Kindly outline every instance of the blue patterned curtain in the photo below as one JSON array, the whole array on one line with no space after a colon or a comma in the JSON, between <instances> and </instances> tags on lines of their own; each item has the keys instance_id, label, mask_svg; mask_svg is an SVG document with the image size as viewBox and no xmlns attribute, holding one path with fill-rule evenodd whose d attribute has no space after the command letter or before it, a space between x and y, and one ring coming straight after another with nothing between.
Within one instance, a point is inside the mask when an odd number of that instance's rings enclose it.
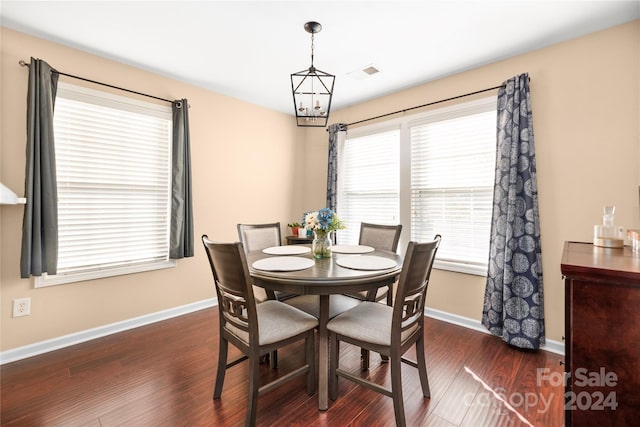
<instances>
[{"instance_id":1,"label":"blue patterned curtain","mask_svg":"<svg viewBox=\"0 0 640 427\"><path fill-rule=\"evenodd\" d=\"M537 349L545 342L540 234L533 127L528 73L507 80L499 91L497 115L497 145L494 199L488 272L483 309L482 323L493 334L502 337L507 343L520 348Z\"/></svg>"},{"instance_id":2,"label":"blue patterned curtain","mask_svg":"<svg viewBox=\"0 0 640 427\"><path fill-rule=\"evenodd\" d=\"M330 125L328 129L329 135L328 171L327 176L327 184L326 207L335 212L337 209L337 190L338 168L338 133L347 130L347 125L342 123Z\"/></svg>"},{"instance_id":3,"label":"blue patterned curtain","mask_svg":"<svg viewBox=\"0 0 640 427\"><path fill-rule=\"evenodd\" d=\"M21 256L20 267L22 279L32 276L41 276L43 272L54 276L57 272L58 248L58 220L56 167L53 122L55 101L59 74L43 60L30 58L27 103L27 134L25 188L24 194L27 200L23 216Z\"/></svg>"}]
</instances>

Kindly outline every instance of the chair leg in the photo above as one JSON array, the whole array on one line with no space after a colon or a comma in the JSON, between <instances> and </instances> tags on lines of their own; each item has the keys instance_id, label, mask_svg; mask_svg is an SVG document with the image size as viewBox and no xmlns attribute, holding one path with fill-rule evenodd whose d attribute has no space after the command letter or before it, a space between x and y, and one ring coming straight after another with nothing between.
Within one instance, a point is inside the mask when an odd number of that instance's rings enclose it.
<instances>
[{"instance_id":1,"label":"chair leg","mask_svg":"<svg viewBox=\"0 0 640 427\"><path fill-rule=\"evenodd\" d=\"M416 356L417 354L416 362L423 394L424 398L430 398L430 391L426 366L424 347L424 339L422 336L416 343Z\"/></svg>"},{"instance_id":2,"label":"chair leg","mask_svg":"<svg viewBox=\"0 0 640 427\"><path fill-rule=\"evenodd\" d=\"M315 349L314 330L311 330L307 336L305 340L305 346L306 362L309 367L309 370L307 376L307 393L312 396L315 392L316 386L315 361Z\"/></svg>"},{"instance_id":3,"label":"chair leg","mask_svg":"<svg viewBox=\"0 0 640 427\"><path fill-rule=\"evenodd\" d=\"M221 395L226 372L226 368L228 348L228 341L222 337L220 337L219 349L218 358L218 364L217 369L215 386L213 395L213 399L218 399Z\"/></svg>"},{"instance_id":4,"label":"chair leg","mask_svg":"<svg viewBox=\"0 0 640 427\"><path fill-rule=\"evenodd\" d=\"M269 354L270 365L271 369L277 369L278 366L277 350L275 350Z\"/></svg>"},{"instance_id":5,"label":"chair leg","mask_svg":"<svg viewBox=\"0 0 640 427\"><path fill-rule=\"evenodd\" d=\"M390 284L389 286L388 284L388 289L386 299L387 306L392 306L393 304L393 294L394 284ZM387 363L389 359L389 357L385 355L381 355L381 359L382 363Z\"/></svg>"},{"instance_id":6,"label":"chair leg","mask_svg":"<svg viewBox=\"0 0 640 427\"><path fill-rule=\"evenodd\" d=\"M338 389L338 376L336 375L336 371L339 366L339 341L335 333L330 333L329 344L331 355L330 353L329 374L329 398L334 401L337 399Z\"/></svg>"},{"instance_id":7,"label":"chair leg","mask_svg":"<svg viewBox=\"0 0 640 427\"><path fill-rule=\"evenodd\" d=\"M249 380L248 403L245 426L254 426L256 425L259 382L259 359L256 354L251 354L249 358ZM251 349L250 352L254 352Z\"/></svg>"},{"instance_id":8,"label":"chair leg","mask_svg":"<svg viewBox=\"0 0 640 427\"><path fill-rule=\"evenodd\" d=\"M406 424L403 399L402 386L401 359L400 354L395 354L398 352L392 352L391 358L391 371L392 395L396 424L397 427L405 427Z\"/></svg>"},{"instance_id":9,"label":"chair leg","mask_svg":"<svg viewBox=\"0 0 640 427\"><path fill-rule=\"evenodd\" d=\"M368 370L370 366L370 351L365 349L361 349L361 371L364 371L363 372Z\"/></svg>"}]
</instances>

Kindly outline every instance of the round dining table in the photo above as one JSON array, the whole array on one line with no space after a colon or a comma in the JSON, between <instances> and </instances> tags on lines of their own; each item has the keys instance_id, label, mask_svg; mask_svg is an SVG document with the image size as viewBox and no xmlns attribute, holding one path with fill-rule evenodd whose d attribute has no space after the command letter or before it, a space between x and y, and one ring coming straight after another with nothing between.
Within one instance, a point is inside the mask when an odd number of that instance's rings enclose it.
<instances>
[{"instance_id":1,"label":"round dining table","mask_svg":"<svg viewBox=\"0 0 640 427\"><path fill-rule=\"evenodd\" d=\"M291 294L319 296L318 321L318 352L318 388L319 410L328 409L328 388L329 354L327 324L329 320L331 295L338 295L372 290L395 283L401 269L402 259L398 254L388 251L370 249L365 253L335 253L329 258L316 259L310 252L302 253L300 247L310 245L295 245L298 249L290 249L291 255L273 255L260 250L247 253L247 262L254 285L270 290ZM282 268L278 268L276 261L284 261ZM269 259L277 256L277 260ZM362 257L357 259L352 257Z\"/></svg>"}]
</instances>

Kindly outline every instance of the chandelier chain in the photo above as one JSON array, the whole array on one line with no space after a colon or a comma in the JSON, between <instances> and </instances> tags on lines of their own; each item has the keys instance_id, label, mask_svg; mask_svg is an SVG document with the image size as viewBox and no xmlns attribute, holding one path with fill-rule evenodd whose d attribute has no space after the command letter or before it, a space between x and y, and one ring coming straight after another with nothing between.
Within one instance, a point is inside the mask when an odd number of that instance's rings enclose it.
<instances>
[{"instance_id":1,"label":"chandelier chain","mask_svg":"<svg viewBox=\"0 0 640 427\"><path fill-rule=\"evenodd\" d=\"M314 35L312 32L311 37L311 66L313 69L314 55Z\"/></svg>"}]
</instances>

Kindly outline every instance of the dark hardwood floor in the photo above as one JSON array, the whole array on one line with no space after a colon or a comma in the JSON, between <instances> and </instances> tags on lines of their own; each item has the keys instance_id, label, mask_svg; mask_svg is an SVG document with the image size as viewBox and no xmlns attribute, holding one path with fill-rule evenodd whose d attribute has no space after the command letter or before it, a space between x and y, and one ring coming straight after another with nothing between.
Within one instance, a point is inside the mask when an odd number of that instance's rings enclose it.
<instances>
[{"instance_id":1,"label":"dark hardwood floor","mask_svg":"<svg viewBox=\"0 0 640 427\"><path fill-rule=\"evenodd\" d=\"M218 343L218 313L215 307L1 366L1 425L6 426L153 426L198 425L239 426L244 423L247 394L247 364L243 363L228 370L221 400L212 401ZM495 337L426 317L426 358L431 391L431 399L422 398L417 372L409 366L403 366L403 387L407 424L413 426L563 426L563 386L553 386L539 374L538 369L548 369L547 375L562 374L561 356L543 351L525 352L514 349ZM339 397L323 412L317 410L317 395L307 396L303 376L259 398L257 424L266 426L394 426L392 399L346 381L339 381ZM272 370L266 365L261 366L263 378L276 376L303 362L303 345L293 345L279 351L279 370ZM381 363L378 355L372 354L370 371L362 374L389 385L389 365ZM341 349L341 366L359 370L360 350L345 344ZM231 356L239 354L232 346Z\"/></svg>"}]
</instances>

